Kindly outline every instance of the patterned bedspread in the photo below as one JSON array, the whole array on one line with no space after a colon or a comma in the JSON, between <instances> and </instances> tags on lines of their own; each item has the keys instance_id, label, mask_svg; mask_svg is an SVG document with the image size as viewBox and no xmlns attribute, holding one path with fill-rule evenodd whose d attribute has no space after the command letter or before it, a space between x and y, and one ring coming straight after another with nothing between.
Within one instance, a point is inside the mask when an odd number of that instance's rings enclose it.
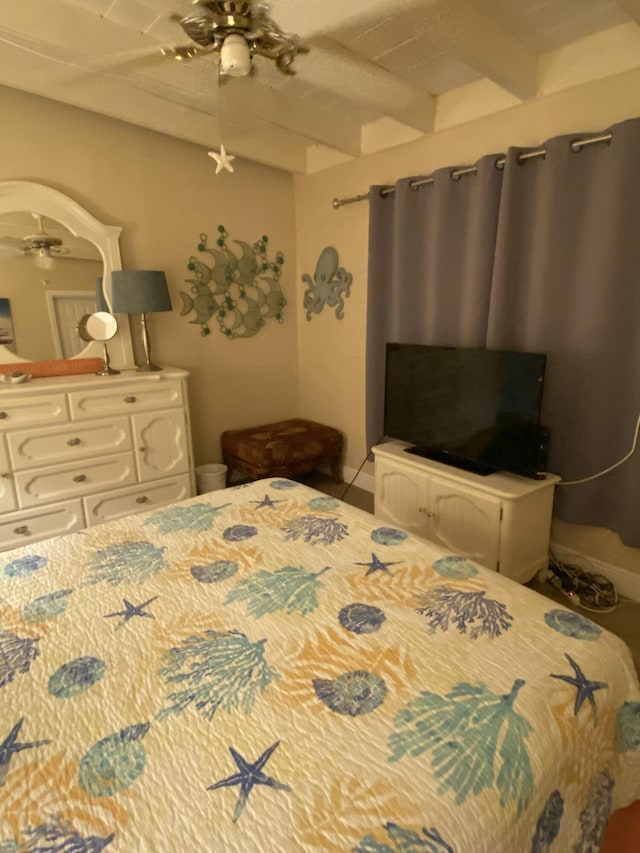
<instances>
[{"instance_id":1,"label":"patterned bedspread","mask_svg":"<svg viewBox=\"0 0 640 853\"><path fill-rule=\"evenodd\" d=\"M380 523L375 518L291 481L270 479L208 495L0 555L0 851L160 853L283 851L357 851L361 853L451 853L597 850L610 811L640 797L640 693L627 646L590 621L510 581Z\"/></svg>"}]
</instances>

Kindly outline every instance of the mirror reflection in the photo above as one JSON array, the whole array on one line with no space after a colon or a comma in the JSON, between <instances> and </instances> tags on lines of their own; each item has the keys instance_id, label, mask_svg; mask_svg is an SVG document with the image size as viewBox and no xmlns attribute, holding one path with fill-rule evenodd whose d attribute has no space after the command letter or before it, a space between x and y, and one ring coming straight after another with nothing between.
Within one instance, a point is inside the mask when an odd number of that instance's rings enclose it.
<instances>
[{"instance_id":1,"label":"mirror reflection","mask_svg":"<svg viewBox=\"0 0 640 853\"><path fill-rule=\"evenodd\" d=\"M68 358L81 352L86 346L77 331L80 319L96 311L96 281L103 273L103 261L98 249L87 240L75 237L69 230L54 220L29 211L0 215L0 342L19 357L35 361Z\"/></svg>"}]
</instances>

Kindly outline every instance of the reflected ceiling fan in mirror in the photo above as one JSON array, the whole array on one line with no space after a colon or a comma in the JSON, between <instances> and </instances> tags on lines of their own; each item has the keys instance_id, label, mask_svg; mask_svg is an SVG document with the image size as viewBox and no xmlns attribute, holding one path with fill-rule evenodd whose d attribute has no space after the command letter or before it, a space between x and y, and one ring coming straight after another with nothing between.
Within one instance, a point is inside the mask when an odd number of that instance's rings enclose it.
<instances>
[{"instance_id":1,"label":"reflected ceiling fan in mirror","mask_svg":"<svg viewBox=\"0 0 640 853\"><path fill-rule=\"evenodd\" d=\"M184 15L174 14L171 19L179 25L194 44L183 47L163 48L161 53L179 61L189 61L200 56L218 52L220 58L219 71L221 78L250 76L254 73L253 56L258 55L274 61L279 71L286 75L296 74L292 66L297 55L308 53L309 49L298 36L284 32L269 15L270 3L247 0L195 0L192 11Z\"/></svg>"},{"instance_id":2,"label":"reflected ceiling fan in mirror","mask_svg":"<svg viewBox=\"0 0 640 853\"><path fill-rule=\"evenodd\" d=\"M21 238L7 237L0 237L0 254L16 256L34 256L44 266L51 262L56 255L67 255L71 251L64 246L61 238L46 233L43 222L43 216L32 212L31 216L38 222L38 232Z\"/></svg>"}]
</instances>

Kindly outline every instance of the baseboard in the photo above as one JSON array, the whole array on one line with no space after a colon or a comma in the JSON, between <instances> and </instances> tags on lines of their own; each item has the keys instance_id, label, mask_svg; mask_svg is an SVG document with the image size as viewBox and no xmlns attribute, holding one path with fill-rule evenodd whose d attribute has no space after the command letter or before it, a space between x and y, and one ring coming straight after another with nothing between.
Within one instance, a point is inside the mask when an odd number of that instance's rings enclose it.
<instances>
[{"instance_id":1,"label":"baseboard","mask_svg":"<svg viewBox=\"0 0 640 853\"><path fill-rule=\"evenodd\" d=\"M603 575L614 584L619 594L640 602L640 575L630 570L611 564L603 562L588 555L584 555L557 543L551 542L550 547L560 560L571 563L572 559L579 565L587 571L593 571Z\"/></svg>"},{"instance_id":2,"label":"baseboard","mask_svg":"<svg viewBox=\"0 0 640 853\"><path fill-rule=\"evenodd\" d=\"M361 472L356 475L356 469L344 466L342 470L342 477L345 483L351 484L354 477L356 478L352 485L371 493L375 493L375 481L374 476Z\"/></svg>"}]
</instances>

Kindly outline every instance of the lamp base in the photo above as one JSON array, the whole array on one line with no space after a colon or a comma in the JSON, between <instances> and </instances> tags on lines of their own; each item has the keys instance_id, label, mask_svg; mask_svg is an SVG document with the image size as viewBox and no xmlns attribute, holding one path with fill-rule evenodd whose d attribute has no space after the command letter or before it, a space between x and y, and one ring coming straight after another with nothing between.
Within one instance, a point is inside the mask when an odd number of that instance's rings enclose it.
<instances>
[{"instance_id":1,"label":"lamp base","mask_svg":"<svg viewBox=\"0 0 640 853\"><path fill-rule=\"evenodd\" d=\"M102 370L96 371L95 375L102 376L115 375L120 374L120 371L109 366L105 366Z\"/></svg>"},{"instance_id":2,"label":"lamp base","mask_svg":"<svg viewBox=\"0 0 640 853\"><path fill-rule=\"evenodd\" d=\"M137 372L146 372L161 371L163 368L151 362L148 362L144 364L137 367Z\"/></svg>"}]
</instances>

